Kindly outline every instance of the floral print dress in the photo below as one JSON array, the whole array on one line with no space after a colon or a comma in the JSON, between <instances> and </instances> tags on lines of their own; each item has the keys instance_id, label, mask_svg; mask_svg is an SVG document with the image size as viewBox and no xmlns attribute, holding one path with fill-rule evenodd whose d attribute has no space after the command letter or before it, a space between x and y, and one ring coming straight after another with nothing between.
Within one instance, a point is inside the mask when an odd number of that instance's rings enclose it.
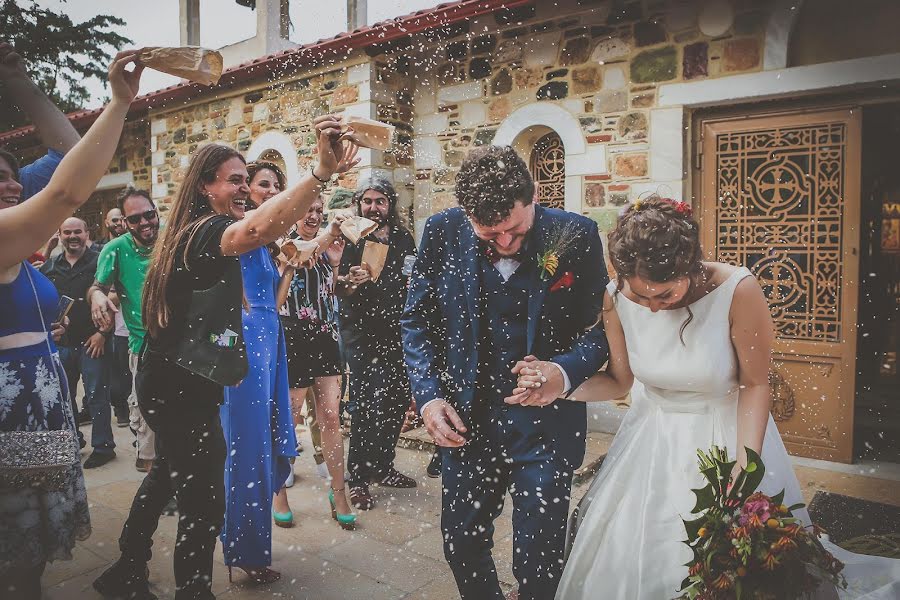
<instances>
[{"instance_id":1,"label":"floral print dress","mask_svg":"<svg viewBox=\"0 0 900 600\"><path fill-rule=\"evenodd\" d=\"M91 531L86 488L80 462L74 462L67 487L59 491L47 491L37 488L20 489L0 487L0 577L15 569L35 567L43 563L61 559L70 559L76 541L87 539ZM48 431L68 429L74 431L76 427L68 397L66 378L53 342L49 338L45 341L31 346L0 350L0 431ZM0 338L17 333L49 331L57 312L58 295L52 283L27 263L23 263L18 275L12 283L0 285Z\"/></svg>"}]
</instances>

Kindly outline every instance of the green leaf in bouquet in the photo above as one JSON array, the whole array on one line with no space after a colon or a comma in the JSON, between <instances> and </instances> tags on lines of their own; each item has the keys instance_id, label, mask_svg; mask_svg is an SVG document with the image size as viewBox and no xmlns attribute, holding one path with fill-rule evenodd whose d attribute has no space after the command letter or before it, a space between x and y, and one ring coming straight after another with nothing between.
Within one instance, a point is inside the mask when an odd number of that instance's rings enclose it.
<instances>
[{"instance_id":1,"label":"green leaf in bouquet","mask_svg":"<svg viewBox=\"0 0 900 600\"><path fill-rule=\"evenodd\" d=\"M747 480L745 484L748 494L757 490L763 479L765 472L765 467L759 455L751 449L744 447L747 454L747 467L744 469L747 474Z\"/></svg>"},{"instance_id":2,"label":"green leaf in bouquet","mask_svg":"<svg viewBox=\"0 0 900 600\"><path fill-rule=\"evenodd\" d=\"M713 487L713 484L709 484L700 489L692 489L692 491L696 497L696 502L694 508L690 511L695 514L713 507L716 502L716 492Z\"/></svg>"},{"instance_id":3,"label":"green leaf in bouquet","mask_svg":"<svg viewBox=\"0 0 900 600\"><path fill-rule=\"evenodd\" d=\"M718 473L718 479L716 483L723 496L728 489L728 486L732 471L737 461L728 461L730 462L720 463Z\"/></svg>"},{"instance_id":4,"label":"green leaf in bouquet","mask_svg":"<svg viewBox=\"0 0 900 600\"><path fill-rule=\"evenodd\" d=\"M702 516L694 520L683 520L684 525L688 538L689 542L691 542L699 536L699 530L702 528L706 521L706 516Z\"/></svg>"},{"instance_id":5,"label":"green leaf in bouquet","mask_svg":"<svg viewBox=\"0 0 900 600\"><path fill-rule=\"evenodd\" d=\"M784 497L785 493L785 489L780 492L772 497L772 503L776 505L781 505L783 502Z\"/></svg>"},{"instance_id":6,"label":"green leaf in bouquet","mask_svg":"<svg viewBox=\"0 0 900 600\"><path fill-rule=\"evenodd\" d=\"M798 509L803 508L806 506L805 504L801 502L802 503L797 503L792 505L787 508L791 512Z\"/></svg>"},{"instance_id":7,"label":"green leaf in bouquet","mask_svg":"<svg viewBox=\"0 0 900 600\"><path fill-rule=\"evenodd\" d=\"M710 484L714 486L719 486L719 479L718 470L717 466L714 465L712 466L701 470L701 474L705 477Z\"/></svg>"},{"instance_id":8,"label":"green leaf in bouquet","mask_svg":"<svg viewBox=\"0 0 900 600\"><path fill-rule=\"evenodd\" d=\"M765 468L759 455L754 451L745 447L747 454L747 466L740 470L728 495L728 499L745 499L757 490L765 474Z\"/></svg>"}]
</instances>

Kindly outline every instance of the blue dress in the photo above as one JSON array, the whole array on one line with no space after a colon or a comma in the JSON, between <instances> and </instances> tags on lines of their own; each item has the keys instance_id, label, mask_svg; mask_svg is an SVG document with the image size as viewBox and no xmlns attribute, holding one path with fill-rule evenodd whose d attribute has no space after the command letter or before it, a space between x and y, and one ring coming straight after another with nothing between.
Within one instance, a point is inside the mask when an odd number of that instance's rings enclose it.
<instances>
[{"instance_id":1,"label":"blue dress","mask_svg":"<svg viewBox=\"0 0 900 600\"><path fill-rule=\"evenodd\" d=\"M225 400L220 414L227 447L225 474L226 504L225 522L221 535L226 565L262 567L271 565L272 497L283 485L291 469L289 459L296 455L296 442L289 395L285 342L275 303L279 275L267 248L263 247L240 256L245 296L251 310L243 312L243 328L249 363L249 374L239 385L225 388Z\"/></svg>"},{"instance_id":2,"label":"blue dress","mask_svg":"<svg viewBox=\"0 0 900 600\"><path fill-rule=\"evenodd\" d=\"M68 487L58 491L46 491L35 488L23 489L0 489L0 578L14 569L35 567L42 563L60 559L71 559L71 552L77 540L87 539L91 531L86 489L80 462L75 462ZM38 431L75 430L75 423L68 397L67 381L56 348L49 337L40 343L20 348L0 350L0 431ZM50 331L52 322L57 316L58 295L52 283L28 263L24 262L14 282L0 285L0 338L17 333Z\"/></svg>"}]
</instances>

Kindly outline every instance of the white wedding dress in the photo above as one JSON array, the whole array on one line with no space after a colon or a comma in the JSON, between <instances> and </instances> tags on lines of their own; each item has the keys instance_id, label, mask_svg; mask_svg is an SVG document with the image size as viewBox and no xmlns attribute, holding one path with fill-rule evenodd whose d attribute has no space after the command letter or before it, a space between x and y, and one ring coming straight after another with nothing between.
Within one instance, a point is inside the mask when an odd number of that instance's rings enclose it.
<instances>
[{"instance_id":1,"label":"white wedding dress","mask_svg":"<svg viewBox=\"0 0 900 600\"><path fill-rule=\"evenodd\" d=\"M741 267L716 289L690 306L694 319L683 331L684 344L678 334L688 314L686 309L653 312L620 294L614 296L618 315L622 323L635 382L631 393L632 405L622 423L605 460L582 503L577 535L556 596L557 600L661 600L676 598L693 553L681 542L686 536L681 517L688 517L696 499L690 489L704 487L696 456L697 449L709 450L713 445L726 446L730 456L736 457L737 363L730 337L729 313L735 288L751 272ZM841 598L900 599L900 561L853 554L826 542L826 546L845 566L849 587ZM767 471L760 489L770 495L786 489L785 505L804 501L790 460L770 415L761 455ZM794 513L808 524L806 509ZM615 281L608 286L609 294L615 294Z\"/></svg>"}]
</instances>

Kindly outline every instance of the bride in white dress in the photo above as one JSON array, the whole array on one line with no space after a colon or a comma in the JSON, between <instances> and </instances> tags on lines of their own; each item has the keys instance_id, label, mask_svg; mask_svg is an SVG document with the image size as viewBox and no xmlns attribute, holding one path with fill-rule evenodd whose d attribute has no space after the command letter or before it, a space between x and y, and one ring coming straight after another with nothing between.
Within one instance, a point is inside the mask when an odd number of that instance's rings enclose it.
<instances>
[{"instance_id":1,"label":"bride in white dress","mask_svg":"<svg viewBox=\"0 0 900 600\"><path fill-rule=\"evenodd\" d=\"M785 488L785 505L804 501L790 461L770 413L768 374L775 331L761 287L746 268L701 261L698 228L685 204L655 197L639 201L625 213L610 236L609 253L619 278L608 285L602 317L610 346L610 365L575 392L574 399L598 401L618 398L630 390L632 403L602 466L581 505L576 538L556 596L557 600L599 599L632 600L663 600L677 597L693 553L682 541L687 537L680 517L689 517L695 499L691 490L705 484L698 467L696 451L722 445L744 465L746 446L760 453L767 471L760 490L772 495ZM841 598L900 598L900 561L852 554L826 542L827 549L846 565L844 572L850 586ZM540 385L540 373L526 368L520 375L519 392ZM794 515L809 524L808 512L799 509ZM835 596L832 589L817 597Z\"/></svg>"}]
</instances>

